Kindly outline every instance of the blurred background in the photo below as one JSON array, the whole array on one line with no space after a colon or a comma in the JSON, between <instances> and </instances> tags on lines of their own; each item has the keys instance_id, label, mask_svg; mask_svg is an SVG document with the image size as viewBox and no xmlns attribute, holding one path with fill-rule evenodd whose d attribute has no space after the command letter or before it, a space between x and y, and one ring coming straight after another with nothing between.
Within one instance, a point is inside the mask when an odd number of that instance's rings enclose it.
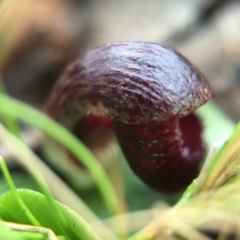
<instances>
[{"instance_id":1,"label":"blurred background","mask_svg":"<svg viewBox=\"0 0 240 240\"><path fill-rule=\"evenodd\" d=\"M67 0L34 0L21 0L21 4L13 0L3 1L4 11L0 12L1 20L0 26L1 36L1 70L5 83L10 94L35 106L41 107L53 84L68 63L74 59L82 52L90 48L115 41L135 40L155 42L175 48L183 54L201 70L209 81L218 104L233 120L238 121L240 117L240 0L153 0L149 1L129 0L114 1L108 0Z\"/></svg>"}]
</instances>

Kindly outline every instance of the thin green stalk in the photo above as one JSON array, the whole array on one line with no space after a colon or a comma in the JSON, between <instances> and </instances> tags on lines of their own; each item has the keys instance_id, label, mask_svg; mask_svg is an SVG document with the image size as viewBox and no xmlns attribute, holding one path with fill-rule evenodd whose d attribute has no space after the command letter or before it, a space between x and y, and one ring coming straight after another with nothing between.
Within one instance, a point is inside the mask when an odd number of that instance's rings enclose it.
<instances>
[{"instance_id":1,"label":"thin green stalk","mask_svg":"<svg viewBox=\"0 0 240 240\"><path fill-rule=\"evenodd\" d=\"M3 123L12 133L20 138L21 138L21 131L18 123L17 120L10 117L6 115L2 115L1 118L1 119ZM7 94L7 92L3 83L3 80L1 74L0 75L0 93L3 94Z\"/></svg>"},{"instance_id":2,"label":"thin green stalk","mask_svg":"<svg viewBox=\"0 0 240 240\"><path fill-rule=\"evenodd\" d=\"M85 239L86 236L81 234L87 234L88 239L98 240L101 238L95 234L96 233L89 229L88 225L83 219L81 227L81 232L80 235L77 228L73 225L68 223L63 215L61 210L54 199L45 181L45 179L41 171L39 171L40 168L38 164L38 157L22 142L15 136L9 132L0 124L0 141L5 140L4 145L11 150L15 157L18 157L23 165L24 165L36 181L43 194L44 194L48 202L53 210L56 221L61 230L63 235L64 235L66 240L75 239ZM112 239L116 239L116 237L112 235Z\"/></svg>"},{"instance_id":3,"label":"thin green stalk","mask_svg":"<svg viewBox=\"0 0 240 240\"><path fill-rule=\"evenodd\" d=\"M34 152L32 152L30 148L8 131L0 124L0 142L2 141L3 144L15 157L27 170L33 177L37 183L42 192L46 194L47 191L50 193L50 190L48 191L49 186L46 186L45 179L48 184L53 192L54 196L59 200L67 205L75 211L80 215L85 218L86 221L93 222L99 221L101 220L92 214L88 207L83 204L81 199L70 190L65 184L58 180L58 179L53 173ZM103 234L103 238L106 236L111 236L111 239L117 239L111 231L105 227L102 223L101 227L97 229ZM62 217L57 215L62 213L56 213L56 210L52 207L55 211L56 219L60 219ZM49 198L53 198L49 194L48 202L50 202ZM4 218L7 219L14 219L11 215L11 218ZM48 188L45 191L44 188ZM1 211L1 205L0 207L0 213ZM82 228L84 229L84 223ZM75 231L75 228L72 229ZM64 222L68 225L68 223ZM61 191L58 190L61 189ZM74 206L74 208L71 207Z\"/></svg>"},{"instance_id":4,"label":"thin green stalk","mask_svg":"<svg viewBox=\"0 0 240 240\"><path fill-rule=\"evenodd\" d=\"M12 240L58 240L58 239L53 233L51 234L50 230L42 228L38 228L38 227L35 228L31 226L16 224L0 221L0 239L2 239L7 240L5 239ZM46 232L49 231L50 233Z\"/></svg>"},{"instance_id":5,"label":"thin green stalk","mask_svg":"<svg viewBox=\"0 0 240 240\"><path fill-rule=\"evenodd\" d=\"M9 231L10 229L12 233L16 233L16 236L22 237L22 239L31 240L54 240L65 239L64 237L60 238L57 237L51 229L40 227L35 227L27 225L18 224L6 222L4 222L1 224L5 227L9 228ZM19 239L18 237L17 239Z\"/></svg>"},{"instance_id":6,"label":"thin green stalk","mask_svg":"<svg viewBox=\"0 0 240 240\"><path fill-rule=\"evenodd\" d=\"M92 175L96 182L96 184L105 203L107 207L111 213L116 214L120 212L120 206L115 192L112 185L103 169L101 165L90 151L73 135L66 129L47 116L23 103L2 94L0 94L0 115L6 115L13 118L18 118L40 129L49 136L71 152L89 171Z\"/></svg>"},{"instance_id":7,"label":"thin green stalk","mask_svg":"<svg viewBox=\"0 0 240 240\"><path fill-rule=\"evenodd\" d=\"M0 239L4 239L17 240L25 240L27 239L21 236L20 237L18 233L13 231L7 226L6 226L4 222L0 221Z\"/></svg>"},{"instance_id":8,"label":"thin green stalk","mask_svg":"<svg viewBox=\"0 0 240 240\"><path fill-rule=\"evenodd\" d=\"M3 158L0 155L0 166L1 168L7 183L9 187L13 193L17 201L24 213L30 221L34 226L41 226L41 225L37 219L34 216L17 193L16 188L9 173L8 169L5 163Z\"/></svg>"},{"instance_id":9,"label":"thin green stalk","mask_svg":"<svg viewBox=\"0 0 240 240\"><path fill-rule=\"evenodd\" d=\"M9 148L10 148L15 156L21 159L21 161L36 181L43 194L45 195L51 207L55 213L56 219L56 221L68 240L71 240L67 237L68 235L65 230L64 225L69 230L69 226L62 215L59 208L56 205L50 190L49 189L46 182L44 177L40 171L38 171L38 167L34 165L32 160L36 157L34 153L20 140L14 135L9 132L0 124L0 132L1 140L5 140L4 144Z\"/></svg>"}]
</instances>

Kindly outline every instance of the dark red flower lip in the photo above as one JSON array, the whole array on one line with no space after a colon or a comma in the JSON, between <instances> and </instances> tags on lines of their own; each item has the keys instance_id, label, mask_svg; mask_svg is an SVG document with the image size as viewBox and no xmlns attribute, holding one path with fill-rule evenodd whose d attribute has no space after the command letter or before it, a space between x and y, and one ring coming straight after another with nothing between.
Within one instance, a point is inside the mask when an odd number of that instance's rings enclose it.
<instances>
[{"instance_id":1,"label":"dark red flower lip","mask_svg":"<svg viewBox=\"0 0 240 240\"><path fill-rule=\"evenodd\" d=\"M196 175L200 160L203 156L204 149L201 139L201 131L199 126L189 134L187 125L178 119L188 119L187 123L195 120L192 114L197 108L213 97L207 82L200 72L185 58L173 49L153 43L141 42L120 42L99 47L88 51L83 54L72 64L67 68L55 86L46 104L45 111L52 117L68 128L72 130L79 120L90 114L99 119L103 116L109 118L113 123L113 128L128 161L134 172L149 185L159 190L178 189L190 182ZM197 138L187 137L197 133ZM195 146L191 141L198 142Z\"/></svg>"}]
</instances>

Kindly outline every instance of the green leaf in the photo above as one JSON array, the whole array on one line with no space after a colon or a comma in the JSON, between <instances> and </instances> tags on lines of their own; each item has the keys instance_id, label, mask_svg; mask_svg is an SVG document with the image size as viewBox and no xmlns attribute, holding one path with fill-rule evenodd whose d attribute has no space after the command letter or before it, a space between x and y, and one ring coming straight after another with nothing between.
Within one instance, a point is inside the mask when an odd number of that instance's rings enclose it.
<instances>
[{"instance_id":1,"label":"green leaf","mask_svg":"<svg viewBox=\"0 0 240 240\"><path fill-rule=\"evenodd\" d=\"M53 230L56 235L64 235L58 223L53 210L49 204L45 196L37 192L31 190L25 189L18 189L17 192L20 197L31 212L40 223L42 227L48 228ZM100 240L100 238L88 224L81 217L71 210L64 205L56 201L56 205L58 206L68 225L69 226L64 226L67 233L69 227L74 228L76 233L77 237L70 232L68 232L70 240L79 240L83 239L94 240ZM5 221L7 221L30 225L31 223L24 213L25 209L22 209L19 205L13 193L12 192L8 192L0 196L0 217Z\"/></svg>"}]
</instances>

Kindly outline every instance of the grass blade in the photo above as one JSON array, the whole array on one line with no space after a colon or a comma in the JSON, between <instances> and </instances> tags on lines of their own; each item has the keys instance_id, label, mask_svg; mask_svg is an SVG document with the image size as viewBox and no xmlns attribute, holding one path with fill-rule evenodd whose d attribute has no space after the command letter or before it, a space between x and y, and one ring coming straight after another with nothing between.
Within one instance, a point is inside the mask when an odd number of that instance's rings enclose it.
<instances>
[{"instance_id":1,"label":"grass blade","mask_svg":"<svg viewBox=\"0 0 240 240\"><path fill-rule=\"evenodd\" d=\"M112 185L103 169L101 165L95 158L91 152L74 136L66 129L45 115L31 107L27 105L2 94L0 94L0 115L6 115L13 118L18 118L42 130L46 134L61 144L73 154L89 171L92 175L95 180L100 193L107 207L111 213L116 214L121 213L120 205L118 201L117 197Z\"/></svg>"},{"instance_id":2,"label":"grass blade","mask_svg":"<svg viewBox=\"0 0 240 240\"><path fill-rule=\"evenodd\" d=\"M9 186L9 187L13 193L19 205L23 210L24 208L24 212L28 218L34 226L41 226L41 225L38 221L30 211L23 201L19 196L17 193L16 188L12 180L11 176L5 163L3 158L0 155L0 166L1 168L5 178Z\"/></svg>"}]
</instances>

